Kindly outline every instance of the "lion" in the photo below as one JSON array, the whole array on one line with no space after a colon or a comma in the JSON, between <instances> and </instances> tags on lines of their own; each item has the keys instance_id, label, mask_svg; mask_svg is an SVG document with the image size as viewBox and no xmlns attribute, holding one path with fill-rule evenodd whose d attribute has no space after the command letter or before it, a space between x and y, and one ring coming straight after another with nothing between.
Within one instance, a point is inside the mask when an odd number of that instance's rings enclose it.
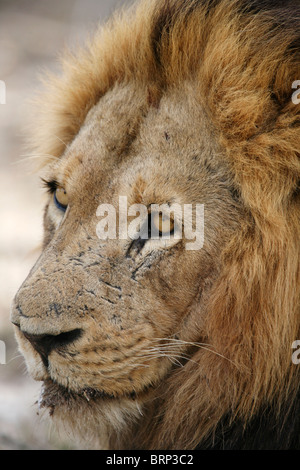
<instances>
[{"instance_id":1,"label":"lion","mask_svg":"<svg viewBox=\"0 0 300 470\"><path fill-rule=\"evenodd\" d=\"M11 317L18 343L32 378L42 382L38 408L59 426L70 429L83 447L102 449L299 449L300 403L299 397L300 367L292 362L292 343L300 337L300 195L299 191L300 171L299 146L300 106L292 102L293 83L300 78L300 6L294 2L230 0L144 0L114 15L81 49L63 55L61 75L48 75L44 92L38 99L37 120L32 132L31 147L42 158L40 173L48 192L44 215L44 237L42 253L14 298ZM119 197L126 197L128 206L143 205L152 221L151 204L204 206L204 239L201 248L186 250L187 236L174 237L175 214L169 218L169 238L165 240L163 214L156 214L157 238L125 235L104 239L97 236L100 204L109 204L115 208L118 227L120 212Z\"/></svg>"}]
</instances>

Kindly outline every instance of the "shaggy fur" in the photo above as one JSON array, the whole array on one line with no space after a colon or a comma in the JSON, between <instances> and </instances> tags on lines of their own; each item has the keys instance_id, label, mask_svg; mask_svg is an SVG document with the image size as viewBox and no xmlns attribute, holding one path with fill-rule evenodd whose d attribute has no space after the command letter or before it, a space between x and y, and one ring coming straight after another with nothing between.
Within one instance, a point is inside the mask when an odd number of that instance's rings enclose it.
<instances>
[{"instance_id":1,"label":"shaggy fur","mask_svg":"<svg viewBox=\"0 0 300 470\"><path fill-rule=\"evenodd\" d=\"M84 49L63 57L61 77L47 77L48 92L42 96L38 123L30 146L36 154L44 155L43 164L57 169L65 180L71 173L73 182L79 177L78 162L84 155L108 152L102 167L86 165L81 181L80 200L89 199L89 207L97 208L94 199L110 202L109 179L124 188L123 179L114 180L117 171L126 172L127 161L140 155L148 169L138 160L143 177L132 183L143 202L147 199L147 171L155 173L160 160L152 155L167 155L167 164L162 163L162 176L157 175L155 186L163 189L170 201L173 195L166 176L178 182L178 194L202 198L208 206L206 244L201 255L178 259L178 264L169 266L175 255L169 253L147 285L140 279L141 286L156 290L150 300L155 317L151 324L146 308L148 298L142 288L127 286L127 295L137 293L134 302L121 306L122 320L136 344L132 353L138 357L138 340L147 349L155 337L182 340L172 364L153 360L147 372L131 368L137 407L133 405L128 378L115 375L116 383L106 380L105 360L98 366L104 373L103 384L91 379L89 365L97 358L88 356L74 365L72 357L88 345L80 338L65 355L66 361L49 356L51 384L41 403L64 421L70 420L71 428L81 427L86 433L93 415L97 415L90 433L107 448L187 449L202 448L299 448L299 397L300 367L291 362L293 340L300 339L300 204L299 193L300 171L299 147L300 127L300 106L292 103L292 82L300 78L300 8L296 2L229 0L147 0L114 18L94 36ZM62 304L77 312L76 299L65 299L75 295L78 285L96 289L96 282L77 272L72 251L76 250L77 263L81 263L78 246L83 243L77 237L79 214L67 228L76 238L63 242L65 223L61 226L47 215L46 220L45 252L16 298L12 320L27 333L56 335L70 327L92 331L93 341L108 347L107 341L86 316L81 303L81 317L71 321L64 309L51 318L53 330L43 321L43 305L51 303L48 284L52 282L52 304L63 288L56 280L58 269L53 240L60 244L56 253L68 252L69 265L63 265L62 275L69 287ZM34 376L46 382L50 379L22 332L17 331L20 346L29 364L34 361ZM114 344L125 356L131 342L119 332L113 336ZM110 249L105 273L113 273L112 258L122 266L120 251ZM117 399L111 405L108 397L86 397L89 389L103 390ZM86 296L86 310L97 311L97 300ZM104 120L105 147L95 146ZM103 171L102 194L94 179L97 172ZM137 335L133 327L130 308L135 311L135 321L142 326ZM146 128L143 122L156 114L161 117ZM72 366L79 378L64 382L61 375L72 376ZM195 153L199 156L199 169L189 166ZM114 332L111 322L104 320L102 327ZM39 314L30 324L28 317L33 310ZM63 168L50 162L62 157ZM89 251L97 252L97 245L90 242ZM39 300L35 294L39 291L48 293ZM57 386L72 390L60 394ZM122 360L110 352L112 362ZM184 362L178 367L178 356L184 356ZM165 145L177 141L171 151ZM157 300L162 289L166 296ZM106 401L104 413L101 399Z\"/></svg>"}]
</instances>

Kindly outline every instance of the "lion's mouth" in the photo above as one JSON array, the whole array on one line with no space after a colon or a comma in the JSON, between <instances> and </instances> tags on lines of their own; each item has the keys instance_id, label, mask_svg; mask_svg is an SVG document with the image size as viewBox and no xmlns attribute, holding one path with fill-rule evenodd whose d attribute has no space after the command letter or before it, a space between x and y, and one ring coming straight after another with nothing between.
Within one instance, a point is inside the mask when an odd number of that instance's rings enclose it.
<instances>
[{"instance_id":1,"label":"lion's mouth","mask_svg":"<svg viewBox=\"0 0 300 470\"><path fill-rule=\"evenodd\" d=\"M137 396L136 391L128 392L121 394L114 394L108 393L102 390L98 390L87 387L75 392L55 382L51 379L47 379L43 383L38 401L38 405L39 409L48 409L51 417L53 414L56 407L70 407L83 402L108 401L125 399L135 400ZM153 387L150 385L147 390ZM142 392L145 393L146 389Z\"/></svg>"}]
</instances>

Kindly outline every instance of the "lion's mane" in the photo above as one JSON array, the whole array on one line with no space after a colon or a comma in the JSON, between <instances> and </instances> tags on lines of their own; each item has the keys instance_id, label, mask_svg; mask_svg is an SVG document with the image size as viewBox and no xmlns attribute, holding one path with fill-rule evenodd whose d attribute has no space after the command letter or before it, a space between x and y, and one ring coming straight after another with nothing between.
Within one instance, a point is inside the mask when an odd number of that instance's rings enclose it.
<instances>
[{"instance_id":1,"label":"lion's mane","mask_svg":"<svg viewBox=\"0 0 300 470\"><path fill-rule=\"evenodd\" d=\"M148 87L150 102L157 106L166 89L190 80L197 86L198 95L233 172L236 194L243 202L245 215L240 232L228 243L221 256L223 268L207 304L206 330L211 344L219 354L214 356L204 349L196 350L190 362L170 376L143 412L144 416L137 432L133 424L132 435L128 432L121 446L158 448L166 444L170 448L290 448L299 446L299 397L300 367L292 363L292 342L300 337L300 223L300 164L299 153L300 107L292 102L292 83L300 77L300 8L298 2L259 1L227 0L146 0L124 13L118 14L79 51L65 55L62 60L63 75L47 78L48 91L43 95L38 127L34 131L33 146L39 154L59 156L78 132L89 110L117 82L139 82Z\"/></svg>"}]
</instances>

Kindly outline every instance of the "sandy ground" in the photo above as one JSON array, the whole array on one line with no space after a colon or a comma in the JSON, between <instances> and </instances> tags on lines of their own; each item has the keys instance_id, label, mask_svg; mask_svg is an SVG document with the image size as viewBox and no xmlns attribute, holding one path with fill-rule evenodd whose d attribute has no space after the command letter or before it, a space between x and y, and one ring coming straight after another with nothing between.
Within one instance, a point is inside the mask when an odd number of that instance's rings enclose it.
<instances>
[{"instance_id":1,"label":"sandy ground","mask_svg":"<svg viewBox=\"0 0 300 470\"><path fill-rule=\"evenodd\" d=\"M0 80L4 81L6 86L6 104L0 104L0 340L5 343L6 351L5 364L0 364L0 450L17 449L68 449L74 446L67 438L59 436L37 417L35 403L39 393L40 385L28 377L23 359L18 352L9 317L10 305L14 294L28 273L38 255L38 248L42 235L43 194L39 178L32 174L28 162L24 162L24 142L22 134L27 118L27 101L39 87L38 76L43 68L56 70L56 58L59 51L66 46L81 42L88 31L95 28L97 22L103 22L117 5L124 5L123 1L109 0L52 0L48 2L36 0L0 0Z\"/></svg>"}]
</instances>

